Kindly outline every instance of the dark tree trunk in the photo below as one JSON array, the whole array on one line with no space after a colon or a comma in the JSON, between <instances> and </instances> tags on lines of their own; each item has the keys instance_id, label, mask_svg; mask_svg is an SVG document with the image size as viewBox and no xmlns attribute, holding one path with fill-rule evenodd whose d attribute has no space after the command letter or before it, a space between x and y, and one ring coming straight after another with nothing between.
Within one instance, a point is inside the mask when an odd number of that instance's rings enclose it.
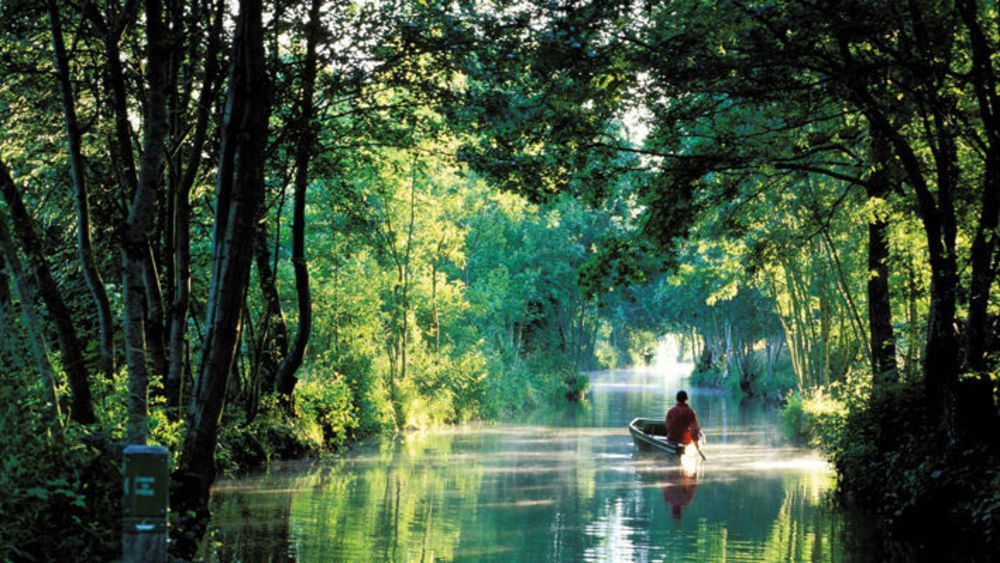
<instances>
[{"instance_id":1,"label":"dark tree trunk","mask_svg":"<svg viewBox=\"0 0 1000 563\"><path fill-rule=\"evenodd\" d=\"M969 33L973 65L971 75L983 124L983 131L988 143L982 187L980 215L970 253L971 275L968 314L966 357L970 369L980 375L980 379L985 385L984 393L989 393L990 382L986 354L992 335L988 318L988 311L991 289L996 273L995 255L997 242L997 228L1000 217L1000 113L1000 95L997 91L997 83L992 61L996 46L991 44L980 22L980 4L972 0L962 0L957 3L963 21Z\"/></svg>"},{"instance_id":2,"label":"dark tree trunk","mask_svg":"<svg viewBox=\"0 0 1000 563\"><path fill-rule=\"evenodd\" d=\"M13 300L10 289L10 281L3 253L0 253L0 315L5 315L10 312L13 304ZM0 317L1 322L6 317Z\"/></svg>"},{"instance_id":3,"label":"dark tree trunk","mask_svg":"<svg viewBox=\"0 0 1000 563\"><path fill-rule=\"evenodd\" d=\"M163 375L167 374L163 301L157 269L149 234L152 229L165 146L164 137L166 130L166 104L167 64L171 48L163 26L162 16L155 22L158 45L148 47L158 50L156 64L148 66L151 96L146 99L143 152L141 165L144 169L137 175L128 116L126 89L118 44L122 31L135 20L135 4L128 4L129 11L115 14L115 19L107 23L104 41L115 128L115 138L112 154L124 194L133 200L133 209L127 221L125 240L123 244L123 265L127 263L126 252L139 256L138 242L128 241L130 225L135 217L135 201L151 199L148 210L142 210L150 216L142 219L149 225L140 227L146 247L140 274L129 273L126 266L123 276L125 281L126 362L131 348L139 344L139 336L134 328L128 333L129 314L138 315L141 309L143 320L141 353L151 365L154 372ZM142 280L142 303L130 303L135 306L129 310L128 279ZM148 129L151 125L157 130L153 148L158 154L151 154ZM139 195L144 182L153 182L154 193ZM162 116L161 125L153 125L149 121L151 110ZM146 170L151 163L156 165L155 171ZM125 246L136 245L134 250L126 251ZM162 105L153 111L149 104ZM133 290L138 293L138 285Z\"/></svg>"},{"instance_id":4,"label":"dark tree trunk","mask_svg":"<svg viewBox=\"0 0 1000 563\"><path fill-rule=\"evenodd\" d=\"M93 410L89 381L83 357L82 348L69 309L63 300L46 258L41 242L35 234L33 222L26 208L5 164L0 160L0 190L11 214L12 225L30 265L40 295L57 330L57 340L62 358L63 367L67 374L72 396L70 416L78 423L91 424L97 420Z\"/></svg>"},{"instance_id":5,"label":"dark tree trunk","mask_svg":"<svg viewBox=\"0 0 1000 563\"><path fill-rule=\"evenodd\" d=\"M303 361L311 330L312 319L311 298L304 244L306 192L309 180L308 176L309 164L313 151L313 97L316 78L317 55L316 51L320 33L320 0L312 0L307 31L307 45L303 84L303 92L300 107L300 137L296 151L294 183L292 261L295 275L298 306L298 327L291 350L279 366L276 378L276 386L279 393L288 396L292 394L297 381L295 374Z\"/></svg>"},{"instance_id":6,"label":"dark tree trunk","mask_svg":"<svg viewBox=\"0 0 1000 563\"><path fill-rule=\"evenodd\" d=\"M264 191L264 147L266 143L270 110L270 88L265 68L261 0L242 0L234 34L232 59L220 151L211 280L207 301L206 328L201 364L194 385L187 423L187 431L175 480L174 508L176 513L184 515L175 533L177 555L191 558L204 531L211 485L214 480L214 451L229 377L237 352L246 290L248 285L256 224Z\"/></svg>"},{"instance_id":7,"label":"dark tree trunk","mask_svg":"<svg viewBox=\"0 0 1000 563\"><path fill-rule=\"evenodd\" d=\"M942 414L937 426L942 431L955 426L954 391L962 361L955 324L958 275L955 247L955 212L951 199L956 176L954 146L942 119L932 121L939 141L934 153L937 176L937 194L931 191L920 160L907 140L893 125L867 91L858 88L857 93L875 133L891 144L909 184L916 194L917 208L927 239L931 272L930 305L923 369L924 383L931 408Z\"/></svg>"},{"instance_id":8,"label":"dark tree trunk","mask_svg":"<svg viewBox=\"0 0 1000 563\"><path fill-rule=\"evenodd\" d=\"M165 316L162 287L160 282L161 276L153 248L150 244L147 253L147 257L143 266L143 280L145 288L146 311L145 316L145 329L147 349L150 364L155 375L166 376L168 368L164 320ZM159 181L157 181L157 192L161 191ZM147 239L151 231L147 229ZM150 229L154 228L151 220Z\"/></svg>"},{"instance_id":9,"label":"dark tree trunk","mask_svg":"<svg viewBox=\"0 0 1000 563\"><path fill-rule=\"evenodd\" d=\"M868 226L868 278L869 329L870 333L872 372L876 384L898 381L894 332L892 325L888 266L889 250L887 229L889 223L881 216L870 218ZM887 143L876 135L872 142L872 153L876 168L867 185L867 194L869 199L886 198L891 190L891 150Z\"/></svg>"},{"instance_id":10,"label":"dark tree trunk","mask_svg":"<svg viewBox=\"0 0 1000 563\"><path fill-rule=\"evenodd\" d=\"M190 303L191 275L190 231L191 212L190 193L201 167L203 150L207 137L213 102L219 89L221 39L224 4L218 1L214 9L213 22L208 32L208 41L205 56L204 78L198 100L196 121L192 146L181 183L174 195L174 265L173 269L174 279L168 343L169 356L165 390L169 407L176 408L182 404L181 392L185 376L186 356L186 327Z\"/></svg>"},{"instance_id":11,"label":"dark tree trunk","mask_svg":"<svg viewBox=\"0 0 1000 563\"><path fill-rule=\"evenodd\" d=\"M113 330L110 302L102 279L95 263L91 234L89 197L81 145L81 136L70 77L69 63L63 38L60 18L55 0L48 0L48 9L53 40L54 59L61 96L68 147L71 176L76 198L78 254L85 280L94 300L99 321L99 371L109 378L115 369Z\"/></svg>"},{"instance_id":12,"label":"dark tree trunk","mask_svg":"<svg viewBox=\"0 0 1000 563\"><path fill-rule=\"evenodd\" d=\"M56 388L56 375L48 355L48 350L41 321L34 307L36 291L22 269L20 259L17 254L15 245L8 229L8 216L0 206L0 266L6 263L15 282L19 296L20 306L26 327L31 350L49 401L49 413L52 418L51 423L61 427L62 420ZM0 308L0 315L4 315L9 307L10 299L7 276L0 270ZM2 319L6 322L13 319Z\"/></svg>"},{"instance_id":13,"label":"dark tree trunk","mask_svg":"<svg viewBox=\"0 0 1000 563\"><path fill-rule=\"evenodd\" d=\"M260 324L261 336L260 360L264 392L274 391L279 363L288 353L288 336L284 317L281 309L274 271L272 267L266 223L261 222L255 238L255 255L259 286L264 304L264 314Z\"/></svg>"},{"instance_id":14,"label":"dark tree trunk","mask_svg":"<svg viewBox=\"0 0 1000 563\"><path fill-rule=\"evenodd\" d=\"M968 316L968 331L967 360L970 368L988 381L989 366L987 362L986 352L990 345L992 334L988 317L988 310L991 290L996 274L995 266L996 260L998 212L1000 208L1000 155L995 156L991 154L987 160L984 184L983 207L976 234L971 247L971 275Z\"/></svg>"},{"instance_id":15,"label":"dark tree trunk","mask_svg":"<svg viewBox=\"0 0 1000 563\"><path fill-rule=\"evenodd\" d=\"M151 276L155 279L155 270L151 261L149 236L153 223L164 155L167 129L166 108L167 67L171 48L163 28L162 6L159 0L145 0L147 52L147 87L144 114L143 143L139 178L126 224L123 243L123 261L126 350L129 377L128 388L128 419L126 439L131 443L144 443L148 434L147 419L147 408L149 373L147 338L148 315L156 306L149 299Z\"/></svg>"}]
</instances>

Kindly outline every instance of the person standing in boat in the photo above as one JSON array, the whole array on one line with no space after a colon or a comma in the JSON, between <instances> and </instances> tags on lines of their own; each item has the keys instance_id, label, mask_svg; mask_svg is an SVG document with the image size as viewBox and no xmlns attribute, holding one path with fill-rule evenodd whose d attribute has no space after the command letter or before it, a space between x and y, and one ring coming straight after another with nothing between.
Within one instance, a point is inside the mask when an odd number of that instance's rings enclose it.
<instances>
[{"instance_id":1,"label":"person standing in boat","mask_svg":"<svg viewBox=\"0 0 1000 563\"><path fill-rule=\"evenodd\" d=\"M695 411L687 404L688 394L683 389L676 394L677 404L666 413L666 436L668 441L680 444L687 445L694 442L697 449L700 435L700 428Z\"/></svg>"}]
</instances>

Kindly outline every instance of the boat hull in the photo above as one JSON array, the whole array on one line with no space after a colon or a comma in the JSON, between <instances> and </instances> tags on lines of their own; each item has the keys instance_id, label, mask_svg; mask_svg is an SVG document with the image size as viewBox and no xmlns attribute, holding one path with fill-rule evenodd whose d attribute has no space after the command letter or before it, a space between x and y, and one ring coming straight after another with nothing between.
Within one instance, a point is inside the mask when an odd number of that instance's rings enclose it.
<instances>
[{"instance_id":1,"label":"boat hull","mask_svg":"<svg viewBox=\"0 0 1000 563\"><path fill-rule=\"evenodd\" d=\"M642 451L655 452L675 456L683 456L686 446L666 441L665 422L661 420L645 418L635 418L629 424L629 430L636 448Z\"/></svg>"}]
</instances>

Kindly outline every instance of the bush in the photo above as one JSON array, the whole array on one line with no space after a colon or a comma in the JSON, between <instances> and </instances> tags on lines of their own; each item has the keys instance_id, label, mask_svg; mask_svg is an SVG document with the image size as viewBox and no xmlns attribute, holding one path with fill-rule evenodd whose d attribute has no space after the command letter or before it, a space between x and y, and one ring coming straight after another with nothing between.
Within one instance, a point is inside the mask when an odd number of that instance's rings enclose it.
<instances>
[{"instance_id":1,"label":"bush","mask_svg":"<svg viewBox=\"0 0 1000 563\"><path fill-rule=\"evenodd\" d=\"M351 391L345 379L337 373L326 377L308 377L299 382L295 390L296 399L295 403L300 416L318 423L322 432L323 442L329 446L337 447L346 442L357 428L357 421L351 399Z\"/></svg>"},{"instance_id":2,"label":"bush","mask_svg":"<svg viewBox=\"0 0 1000 563\"><path fill-rule=\"evenodd\" d=\"M756 357L755 364L760 367L760 373L751 380L750 395L770 399L781 399L787 397L788 393L796 388L797 383L790 359L787 354L782 354L773 367L773 376L769 377L766 371L766 361L764 350L758 350L754 352Z\"/></svg>"},{"instance_id":3,"label":"bush","mask_svg":"<svg viewBox=\"0 0 1000 563\"><path fill-rule=\"evenodd\" d=\"M724 389L730 393L736 395L742 394L739 384L739 375L735 372L731 372L728 377L723 377L723 371L717 367L713 366L706 369L699 369L696 367L689 378L689 382L692 386Z\"/></svg>"},{"instance_id":4,"label":"bush","mask_svg":"<svg viewBox=\"0 0 1000 563\"><path fill-rule=\"evenodd\" d=\"M252 416L240 405L232 404L227 407L219 428L216 456L216 471L221 475L233 476L266 467L275 459L292 459L320 452L326 444L322 423L310 412L302 413L298 406L289 409L276 394L260 398L259 410Z\"/></svg>"},{"instance_id":5,"label":"bush","mask_svg":"<svg viewBox=\"0 0 1000 563\"><path fill-rule=\"evenodd\" d=\"M827 395L822 387L811 390L805 398L793 390L789 390L786 396L785 405L781 414L781 426L783 434L788 438L799 443L809 443L817 446L823 443L823 436L842 426L846 411L846 407L844 403Z\"/></svg>"},{"instance_id":6,"label":"bush","mask_svg":"<svg viewBox=\"0 0 1000 563\"><path fill-rule=\"evenodd\" d=\"M839 387L842 411L813 414L813 439L829 455L839 474L838 492L839 498L877 516L888 525L890 533L902 536L925 530L927 522L935 522L935 533L911 538L928 549L948 549L951 557L976 556L980 551L984 552L999 539L1000 511L1000 458L984 444L950 446L946 437L930 430L938 427L939 414L931 411L922 384L905 383L884 386L874 393L866 392L863 385L844 385ZM954 535L961 532L969 540L955 546ZM944 538L950 538L947 546L930 544ZM810 413L810 406L804 401L801 411Z\"/></svg>"},{"instance_id":7,"label":"bush","mask_svg":"<svg viewBox=\"0 0 1000 563\"><path fill-rule=\"evenodd\" d=\"M70 422L64 430L48 416L47 402L41 399L44 395L33 374L7 373L0 381L0 471L0 560L106 560L115 557L118 550L121 478L118 455L100 429L87 429Z\"/></svg>"}]
</instances>

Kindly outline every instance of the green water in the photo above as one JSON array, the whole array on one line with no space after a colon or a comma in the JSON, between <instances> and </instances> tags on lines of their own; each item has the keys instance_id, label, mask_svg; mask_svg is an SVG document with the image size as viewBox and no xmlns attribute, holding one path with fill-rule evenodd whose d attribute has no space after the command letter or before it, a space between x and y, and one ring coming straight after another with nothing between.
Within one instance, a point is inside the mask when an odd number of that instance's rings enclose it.
<instances>
[{"instance_id":1,"label":"green water","mask_svg":"<svg viewBox=\"0 0 1000 563\"><path fill-rule=\"evenodd\" d=\"M217 483L213 500L214 536L206 551L210 559L248 561L596 561L849 560L841 536L842 520L824 501L834 477L828 465L813 452L783 444L774 407L733 399L708 390L689 390L708 439L707 462L696 464L689 455L680 466L656 455L635 453L625 424L634 416L661 416L670 404L687 365L594 373L588 402L493 425L471 425L413 434L363 445L345 457L320 464L283 464L264 475Z\"/></svg>"}]
</instances>

